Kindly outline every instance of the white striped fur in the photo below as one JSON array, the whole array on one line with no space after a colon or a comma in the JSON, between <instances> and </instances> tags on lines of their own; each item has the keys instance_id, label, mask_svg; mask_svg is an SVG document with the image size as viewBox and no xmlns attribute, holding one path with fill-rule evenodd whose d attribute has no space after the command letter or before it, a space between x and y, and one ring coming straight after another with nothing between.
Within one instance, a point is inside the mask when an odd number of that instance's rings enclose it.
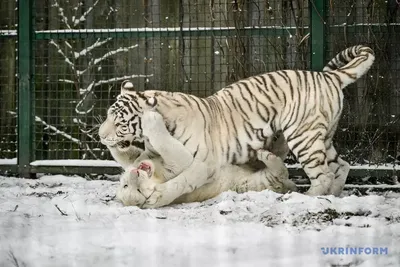
<instances>
[{"instance_id":1,"label":"white striped fur","mask_svg":"<svg viewBox=\"0 0 400 267\"><path fill-rule=\"evenodd\" d=\"M124 82L116 102L110 107L107 119L99 131L103 143L113 146L125 140L143 141L141 122L140 118L145 110L153 108L162 115L170 133L186 147L197 160L204 162L208 165L208 177L212 177L220 168L229 164L243 164L256 160L256 151L263 148L268 149L271 139L266 134L270 128L276 133L282 132L290 149L298 159L311 181L311 186L307 193L311 195L340 194L348 173L349 165L339 157L331 143L342 111L343 101L343 88L354 82L367 72L374 61L373 49L360 45L346 49L339 54L325 67L324 72L316 72L296 70L284 70L257 75L234 83L206 98L200 98L189 94L158 91L135 92L130 88L124 88L124 84L131 86L131 82Z\"/></svg>"},{"instance_id":2,"label":"white striped fur","mask_svg":"<svg viewBox=\"0 0 400 267\"><path fill-rule=\"evenodd\" d=\"M169 190L163 194L164 199L171 199L173 204L203 201L212 198L225 191L232 190L240 193L250 191L261 191L267 189L280 193L285 193L289 191L297 191L296 185L290 180L287 169L283 163L283 159L270 152L263 150L258 150L257 157L264 165L261 169L255 169L248 165L227 165L223 167L211 177L210 182L184 195L175 189L180 188L180 184L176 182L180 175L193 177L206 175L207 167L202 161L195 161L193 157L182 143L172 137L169 133L160 114L153 111L145 111L142 118L143 126L143 134L149 139L146 143L146 150L135 163L126 169L120 180L120 184L117 190L116 196L126 206L137 206L145 208L152 208L164 205L156 196L159 190L158 186L163 183L167 184L172 182L176 186L170 186ZM283 138L273 144L282 147ZM146 199L153 197L154 201L146 201ZM152 154L152 150L157 151L157 155Z\"/></svg>"}]
</instances>

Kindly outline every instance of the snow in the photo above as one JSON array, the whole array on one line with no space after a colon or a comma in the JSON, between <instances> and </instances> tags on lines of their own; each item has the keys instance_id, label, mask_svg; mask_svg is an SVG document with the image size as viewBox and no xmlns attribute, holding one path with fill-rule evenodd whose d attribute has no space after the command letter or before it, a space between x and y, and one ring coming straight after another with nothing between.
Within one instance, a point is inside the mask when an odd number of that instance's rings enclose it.
<instances>
[{"instance_id":1,"label":"snow","mask_svg":"<svg viewBox=\"0 0 400 267\"><path fill-rule=\"evenodd\" d=\"M190 31L190 32L210 30L237 30L237 28L233 27L181 27L144 27L142 28L123 28L101 29L84 29L85 33L98 33L121 32L173 32ZM254 26L249 27L243 27L242 29L246 30L257 29L263 29L286 30L294 30L298 29L294 26L260 26L262 27ZM77 29L58 29L56 30L48 30L36 31L36 33L79 33L83 30ZM379 23L353 23L355 24L347 25L342 24L338 25L332 25L329 27L335 27L337 28L347 26L347 27L368 26L383 26ZM390 26L399 26L400 23L391 23ZM304 29L308 29L307 25Z\"/></svg>"},{"instance_id":2,"label":"snow","mask_svg":"<svg viewBox=\"0 0 400 267\"><path fill-rule=\"evenodd\" d=\"M94 59L94 63L92 64L96 65L98 64L109 57L122 52L127 52L132 49L136 48L140 45L136 44L128 47L119 47L118 49L111 51L108 52L101 57L99 58Z\"/></svg>"},{"instance_id":3,"label":"snow","mask_svg":"<svg viewBox=\"0 0 400 267\"><path fill-rule=\"evenodd\" d=\"M82 56L86 56L89 53L96 48L100 47L104 44L105 44L111 40L112 40L112 38L108 38L102 41L98 38L94 44L90 45L90 46L85 48L78 53L79 52L74 52L74 56L76 60L77 59Z\"/></svg>"},{"instance_id":4,"label":"snow","mask_svg":"<svg viewBox=\"0 0 400 267\"><path fill-rule=\"evenodd\" d=\"M85 21L87 16L88 16L89 13L91 13L95 6L98 4L99 0L96 1L96 2L85 11L79 19L75 19L74 16L72 20L74 21L74 27L76 27L80 23Z\"/></svg>"},{"instance_id":5,"label":"snow","mask_svg":"<svg viewBox=\"0 0 400 267\"><path fill-rule=\"evenodd\" d=\"M192 32L196 31L213 30L237 30L233 27L195 27L197 28L187 27L182 28L178 27L168 27L160 28L147 27L143 28L123 28L101 29L84 29L85 34L90 33L97 33L122 32L161 32L165 31L172 32L190 31ZM36 34L49 33L80 33L83 31L79 29L70 29L70 25L68 29L44 30L39 31L35 31ZM343 27L374 26L378 27L384 25L380 23L356 23L348 25L345 23L337 25L331 25L330 27L338 28ZM243 27L243 29L265 29L288 30L296 30L296 27L286 26L265 26L259 27L256 26L252 27ZM17 30L0 30L0 35L17 36ZM399 26L400 23L390 23L391 26ZM308 29L308 27L304 27L304 29ZM63 20L65 24L65 17Z\"/></svg>"},{"instance_id":6,"label":"snow","mask_svg":"<svg viewBox=\"0 0 400 267\"><path fill-rule=\"evenodd\" d=\"M34 161L29 165L34 166L73 166L92 167L122 167L116 161L108 160L36 160L38 161Z\"/></svg>"},{"instance_id":7,"label":"snow","mask_svg":"<svg viewBox=\"0 0 400 267\"><path fill-rule=\"evenodd\" d=\"M389 171L391 170L396 171L400 171L400 165L398 164L358 164L356 165L352 165L350 168L350 169L355 170L366 170L364 169L373 170L385 170ZM298 169L302 169L301 165L299 164L292 164L287 166L289 167L287 168Z\"/></svg>"},{"instance_id":8,"label":"snow","mask_svg":"<svg viewBox=\"0 0 400 267\"><path fill-rule=\"evenodd\" d=\"M212 266L288 266L321 267L339 266L376 267L400 266L400 194L387 191L384 195L350 196L345 192L341 198L329 197L310 197L296 193L282 195L267 191L241 194L226 192L215 198L204 202L179 205L153 210L142 210L136 207L124 207L114 199L117 182L102 180L87 180L77 177L56 176L43 176L36 180L0 177L0 266L27 266L31 267L64 266ZM327 250L336 250L346 246L357 249L387 249L387 253L376 255L364 253L358 254L323 254Z\"/></svg>"},{"instance_id":9,"label":"snow","mask_svg":"<svg viewBox=\"0 0 400 267\"><path fill-rule=\"evenodd\" d=\"M112 160L39 160L31 163L31 165L36 166L101 166L116 167L120 167L119 164ZM389 170L400 171L400 165L387 164L387 165L381 164L383 165L355 165L350 167L351 170L357 170L357 169L361 170L365 169L372 170ZM287 168L292 169L302 169L300 164L286 164ZM0 164L5 160L0 159L0 160ZM14 163L11 164L16 164L16 158Z\"/></svg>"},{"instance_id":10,"label":"snow","mask_svg":"<svg viewBox=\"0 0 400 267\"><path fill-rule=\"evenodd\" d=\"M13 158L9 159L0 159L0 165L16 165L17 163L17 158Z\"/></svg>"},{"instance_id":11,"label":"snow","mask_svg":"<svg viewBox=\"0 0 400 267\"><path fill-rule=\"evenodd\" d=\"M68 134L58 129L54 126L50 125L45 121L39 117L37 116L35 116L35 121L41 124L48 129L52 130L55 134L57 134L61 135L68 140L69 140L75 143L80 145L81 143L81 141L79 139L75 138Z\"/></svg>"},{"instance_id":12,"label":"snow","mask_svg":"<svg viewBox=\"0 0 400 267\"><path fill-rule=\"evenodd\" d=\"M12 37L17 36L17 31L15 30L0 30L0 36L7 36Z\"/></svg>"},{"instance_id":13,"label":"snow","mask_svg":"<svg viewBox=\"0 0 400 267\"><path fill-rule=\"evenodd\" d=\"M176 27L143 27L141 28L123 28L101 29L88 29L90 28L84 30L85 33L101 33L116 32L114 31L121 32L166 32L164 31L173 32L189 31L194 32L194 31L215 30L238 30L234 27ZM249 27L243 27L243 29L270 29L285 30L290 29L294 30L297 28L294 26L260 26L262 27L254 26ZM79 33L83 31L79 29L59 29L57 30L48 30L36 31L36 33ZM307 26L303 28L308 28Z\"/></svg>"}]
</instances>

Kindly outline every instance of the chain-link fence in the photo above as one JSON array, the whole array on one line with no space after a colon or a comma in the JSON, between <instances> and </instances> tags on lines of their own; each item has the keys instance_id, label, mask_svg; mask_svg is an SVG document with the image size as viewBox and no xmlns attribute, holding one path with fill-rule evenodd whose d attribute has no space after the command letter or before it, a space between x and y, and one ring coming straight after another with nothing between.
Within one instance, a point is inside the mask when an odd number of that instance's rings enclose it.
<instances>
[{"instance_id":1,"label":"chain-link fence","mask_svg":"<svg viewBox=\"0 0 400 267\"><path fill-rule=\"evenodd\" d=\"M355 44L365 44L373 48L376 54L376 62L366 76L356 84L351 86L345 90L345 110L336 138L342 154L354 164L363 164L374 163L379 164L400 162L400 42L400 24L395 22L399 15L399 1L341 1L330 1L330 11L327 19L329 27L328 42L328 58L333 57L336 52L347 46Z\"/></svg>"},{"instance_id":2,"label":"chain-link fence","mask_svg":"<svg viewBox=\"0 0 400 267\"><path fill-rule=\"evenodd\" d=\"M7 1L0 5L0 159L0 163L7 164L16 164L17 150L16 113L17 96L16 75L17 64L16 60L17 22L16 1Z\"/></svg>"},{"instance_id":3,"label":"chain-link fence","mask_svg":"<svg viewBox=\"0 0 400 267\"><path fill-rule=\"evenodd\" d=\"M99 143L97 129L118 92L121 81L130 77L139 90L154 89L184 92L201 96L207 96L235 81L255 74L282 69L320 69L334 54L351 45L366 44L373 47L377 55L376 63L367 76L346 90L345 111L336 138L338 150L353 164L381 164L376 169L392 170L400 159L400 121L400 81L397 75L400 63L399 44L400 26L396 22L399 6L396 1L324 0L218 1L201 0L195 1L93 0L19 0L19 10L15 1L3 0L0 21L1 30L0 79L1 92L0 109L0 158L12 159L17 157L16 153L18 137L16 127L18 118L19 134L24 133L32 145L27 151L24 160L25 172L103 172L104 170L85 167L97 165L109 165L110 155L104 146ZM17 13L32 15L19 23L19 35L30 27L32 35L20 40L29 41L31 50L19 44L26 53L16 61ZM19 99L30 98L31 108L17 112L16 87L22 83L30 88ZM33 67L26 70L32 79L25 83L15 79L16 67L24 59ZM21 120L21 112L28 112L31 117L25 115L27 121ZM24 122L32 126L23 129ZM31 4L31 11L24 10ZM358 168L371 169L368 165ZM21 102L20 109L25 109Z\"/></svg>"}]
</instances>

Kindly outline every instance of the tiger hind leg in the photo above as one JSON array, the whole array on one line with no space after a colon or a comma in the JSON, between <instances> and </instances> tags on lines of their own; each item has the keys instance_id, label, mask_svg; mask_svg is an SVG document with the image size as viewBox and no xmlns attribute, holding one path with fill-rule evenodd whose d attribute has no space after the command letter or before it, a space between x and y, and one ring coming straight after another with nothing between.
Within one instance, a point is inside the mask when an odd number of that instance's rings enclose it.
<instances>
[{"instance_id":1,"label":"tiger hind leg","mask_svg":"<svg viewBox=\"0 0 400 267\"><path fill-rule=\"evenodd\" d=\"M327 145L327 154L328 164L331 171L335 174L335 178L329 190L328 189L328 194L331 194L335 196L339 196L343 190L344 187L347 179L348 174L350 170L350 165L346 161L341 158L340 158L333 145L331 141Z\"/></svg>"},{"instance_id":2,"label":"tiger hind leg","mask_svg":"<svg viewBox=\"0 0 400 267\"><path fill-rule=\"evenodd\" d=\"M314 133L316 134L308 133L310 136L300 141L297 137L293 139L287 138L289 147L299 161L310 180L311 185L309 189L305 194L312 196L324 195L328 194L329 189L330 189L335 177L335 175L330 169L328 165L326 153L326 148L323 140L325 135L320 132Z\"/></svg>"}]
</instances>

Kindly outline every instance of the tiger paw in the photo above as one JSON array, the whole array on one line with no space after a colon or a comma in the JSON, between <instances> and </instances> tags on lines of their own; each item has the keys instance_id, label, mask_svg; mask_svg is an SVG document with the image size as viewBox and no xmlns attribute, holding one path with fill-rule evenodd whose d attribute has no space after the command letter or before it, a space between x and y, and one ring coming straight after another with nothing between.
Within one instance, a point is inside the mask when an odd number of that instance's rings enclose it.
<instances>
[{"instance_id":1,"label":"tiger paw","mask_svg":"<svg viewBox=\"0 0 400 267\"><path fill-rule=\"evenodd\" d=\"M148 177L143 176L139 176L138 179L138 188L140 192L146 199L148 198L154 193L156 185L158 184Z\"/></svg>"},{"instance_id":2,"label":"tiger paw","mask_svg":"<svg viewBox=\"0 0 400 267\"><path fill-rule=\"evenodd\" d=\"M258 160L265 162L268 161L273 158L277 156L271 152L267 150L266 150L261 149L257 151L257 156Z\"/></svg>"},{"instance_id":3,"label":"tiger paw","mask_svg":"<svg viewBox=\"0 0 400 267\"><path fill-rule=\"evenodd\" d=\"M329 174L321 175L315 179L311 180L311 185L309 189L305 192L305 195L312 196L318 196L327 195L328 191L332 184L335 177L333 173L327 173Z\"/></svg>"},{"instance_id":4,"label":"tiger paw","mask_svg":"<svg viewBox=\"0 0 400 267\"><path fill-rule=\"evenodd\" d=\"M153 136L159 134L164 134L165 128L165 126L163 118L160 113L159 113L155 111L150 111L150 110L144 112L142 118L142 125L143 135L147 136L148 137Z\"/></svg>"},{"instance_id":5,"label":"tiger paw","mask_svg":"<svg viewBox=\"0 0 400 267\"><path fill-rule=\"evenodd\" d=\"M152 194L148 197L146 201L143 205L142 208L148 209L151 208L157 208L162 207L168 205L172 203L176 197L176 196L173 192L168 190L166 184L157 184Z\"/></svg>"}]
</instances>

